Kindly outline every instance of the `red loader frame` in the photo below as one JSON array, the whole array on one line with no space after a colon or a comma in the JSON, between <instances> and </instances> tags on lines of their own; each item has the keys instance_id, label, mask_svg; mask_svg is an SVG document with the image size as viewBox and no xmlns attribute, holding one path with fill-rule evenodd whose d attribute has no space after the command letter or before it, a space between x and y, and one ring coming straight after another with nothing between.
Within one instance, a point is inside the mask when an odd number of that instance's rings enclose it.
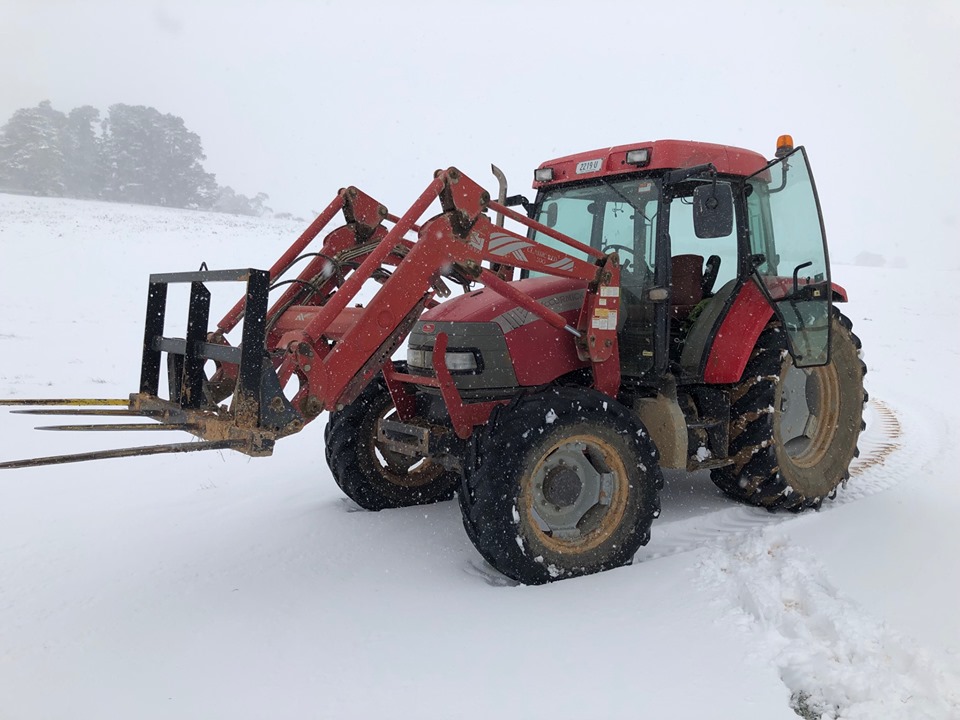
<instances>
[{"instance_id":1,"label":"red loader frame","mask_svg":"<svg viewBox=\"0 0 960 720\"><path fill-rule=\"evenodd\" d=\"M444 362L447 337L439 333L435 347L435 379L396 372L390 359L436 294L449 295L441 276L453 276L460 282L478 282L572 336L581 359L591 363L594 389L615 397L621 380L616 329L601 319L619 311L620 273L616 254L607 255L491 200L488 192L455 168L440 171L402 217L393 216L377 201L353 187L343 189L267 272L254 269L151 275L147 307L140 389L127 400L8 401L18 405L126 405L126 410L29 410L34 413L145 416L163 424L122 427L185 430L206 442L159 445L2 463L0 469L114 457L229 448L253 456L271 455L276 439L297 432L322 412L350 404L378 372L383 372L401 421L413 416L411 383L436 386L444 399L455 433L466 440L475 426L484 424L499 401L464 403ZM523 243L524 253L510 253L510 265L545 274L587 281L587 291L575 326L504 279L503 263L516 243ZM167 284L191 282L190 315L185 339L163 337ZM204 283L247 280L247 292L210 333L207 328L210 294ZM557 240L593 259L589 262L529 240L492 222L485 214L488 209ZM383 283L365 308L346 307L371 277ZM347 223L327 234L318 253L304 253L339 211ZM163 352L167 352L170 400L157 397ZM231 348L224 337L244 319L242 343ZM295 278L279 282L297 260L313 257ZM443 212L418 226L418 221L437 198ZM285 282L290 285L268 309L268 290ZM117 428L109 425L57 426L57 429L92 430ZM290 400L282 391L296 375L300 387ZM208 382L203 367L211 359L219 366ZM485 262L502 266L499 274L481 266ZM405 237L410 230L419 234L416 242ZM232 395L230 406L216 405ZM389 231L382 225L384 219L394 223ZM390 274L383 265L396 267Z\"/></svg>"}]
</instances>

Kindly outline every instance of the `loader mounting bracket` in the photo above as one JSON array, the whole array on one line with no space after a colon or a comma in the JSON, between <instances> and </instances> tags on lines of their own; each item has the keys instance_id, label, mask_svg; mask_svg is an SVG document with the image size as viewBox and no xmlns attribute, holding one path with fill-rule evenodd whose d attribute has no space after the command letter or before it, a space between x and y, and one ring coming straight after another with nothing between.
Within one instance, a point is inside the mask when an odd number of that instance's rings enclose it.
<instances>
[{"instance_id":1,"label":"loader mounting bracket","mask_svg":"<svg viewBox=\"0 0 960 720\"><path fill-rule=\"evenodd\" d=\"M304 422L285 396L265 345L266 321L270 277L266 270L247 269L158 274L150 275L144 335L140 385L140 397L158 398L161 354L167 352L170 402L184 411L195 410L215 411L219 417L229 416L229 422L239 428L261 430L280 437L298 431ZM210 294L204 283L245 281L247 286L241 344L237 347L208 342ZM231 406L225 414L204 392L204 365L208 359L238 365L237 379ZM168 338L163 335L166 308L167 288L170 283L191 283L186 338Z\"/></svg>"}]
</instances>

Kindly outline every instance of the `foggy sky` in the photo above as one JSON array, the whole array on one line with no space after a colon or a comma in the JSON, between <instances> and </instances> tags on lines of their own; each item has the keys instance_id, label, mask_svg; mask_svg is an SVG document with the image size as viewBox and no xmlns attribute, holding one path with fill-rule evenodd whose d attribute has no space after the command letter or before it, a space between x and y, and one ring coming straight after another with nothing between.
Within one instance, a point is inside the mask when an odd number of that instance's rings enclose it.
<instances>
[{"instance_id":1,"label":"foggy sky","mask_svg":"<svg viewBox=\"0 0 960 720\"><path fill-rule=\"evenodd\" d=\"M849 260L865 249L910 262L960 268L960 208L952 182L960 155L955 136L960 116L960 3L935 0L920 2L666 2L419 2L139 2L8 0L0 8L0 123L18 109L49 99L61 112L88 103L104 112L111 103L144 104L181 116L204 141L206 169L241 193L268 192L272 208L305 215L323 207L340 187L354 183L399 213L424 189L436 168L455 165L491 188L490 162L505 169L513 191L529 193L533 167L549 157L618 144L666 138L694 139L749 147L772 157L776 136L789 132L811 155L835 260Z\"/></svg>"}]
</instances>

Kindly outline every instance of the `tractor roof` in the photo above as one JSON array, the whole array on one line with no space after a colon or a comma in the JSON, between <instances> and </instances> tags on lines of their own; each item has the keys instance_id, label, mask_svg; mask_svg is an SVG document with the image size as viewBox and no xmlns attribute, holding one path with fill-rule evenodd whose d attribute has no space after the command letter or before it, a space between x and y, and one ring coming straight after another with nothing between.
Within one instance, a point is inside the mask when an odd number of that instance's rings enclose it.
<instances>
[{"instance_id":1,"label":"tractor roof","mask_svg":"<svg viewBox=\"0 0 960 720\"><path fill-rule=\"evenodd\" d=\"M714 165L721 174L745 176L753 174L764 167L768 161L760 153L740 148L708 143L674 140L660 140L651 142L642 142L579 153L546 161L541 164L538 169L553 168L553 179L545 182L534 181L533 188L539 188L568 182L654 169L675 169L710 163ZM647 161L641 164L627 162L627 152L648 149Z\"/></svg>"}]
</instances>

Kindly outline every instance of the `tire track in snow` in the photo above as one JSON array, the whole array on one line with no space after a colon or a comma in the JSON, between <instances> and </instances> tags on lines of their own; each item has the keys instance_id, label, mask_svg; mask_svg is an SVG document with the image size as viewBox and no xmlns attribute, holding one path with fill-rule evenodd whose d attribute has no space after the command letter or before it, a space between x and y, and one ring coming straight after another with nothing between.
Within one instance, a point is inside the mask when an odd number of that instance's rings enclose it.
<instances>
[{"instance_id":1,"label":"tire track in snow","mask_svg":"<svg viewBox=\"0 0 960 720\"><path fill-rule=\"evenodd\" d=\"M877 432L869 432L871 427L869 423L866 434L860 436L861 455L852 462L850 468L851 480L847 481L833 504L843 504L883 490L895 484L896 480L888 471L868 473L872 469L881 467L894 452L902 449L901 441L903 430L899 419L890 406L880 400L870 400L869 407L878 419L872 426L877 428ZM854 479L863 476L865 480L857 483Z\"/></svg>"},{"instance_id":2,"label":"tire track in snow","mask_svg":"<svg viewBox=\"0 0 960 720\"><path fill-rule=\"evenodd\" d=\"M790 707L802 717L853 720L937 720L960 717L960 679L936 662L916 641L896 631L834 586L820 561L776 526L776 519L745 530L705 540L706 546L697 566L699 583L712 591L734 625L756 637L752 644L763 661L778 667L781 680L790 692ZM930 451L922 425L923 416L909 415L922 426L912 430L906 444L900 419L888 404L875 400L870 407L873 432L862 436L862 454L851 467L851 478L836 500L823 505L824 512L893 487L901 478L915 476ZM896 463L886 462L896 452Z\"/></svg>"},{"instance_id":3,"label":"tire track in snow","mask_svg":"<svg viewBox=\"0 0 960 720\"><path fill-rule=\"evenodd\" d=\"M894 486L905 474L901 465L918 463L915 451L905 451L901 441L903 430L898 416L888 404L879 400L870 400L867 407L867 428L861 435L859 443L861 453L850 465L850 478L834 499L825 500L820 512L828 512L840 506L880 492ZM694 550L717 538L742 534L755 529L791 521L805 514L771 513L761 508L739 505L730 499L730 507L674 521L665 520L653 524L652 540L635 555L634 562L643 562ZM892 454L899 451L901 455L900 466L895 473L886 464ZM711 482L704 472L704 483Z\"/></svg>"},{"instance_id":4,"label":"tire track in snow","mask_svg":"<svg viewBox=\"0 0 960 720\"><path fill-rule=\"evenodd\" d=\"M920 646L871 614L833 585L821 563L803 547L796 546L779 529L768 527L753 531L745 537L725 537L707 548L698 564L699 581L728 612L723 620L756 637L751 645L764 662L778 667L780 677L790 692L790 705L801 717L854 720L943 720L960 716L960 681L935 663Z\"/></svg>"},{"instance_id":5,"label":"tire track in snow","mask_svg":"<svg viewBox=\"0 0 960 720\"><path fill-rule=\"evenodd\" d=\"M823 566L802 547L797 547L777 526L803 515L772 514L760 508L732 505L716 511L654 525L654 541L639 551L634 561L655 559L703 548L703 557L697 562L698 582L709 589L733 625L755 636L756 655L778 668L781 680L790 691L790 707L804 717L855 720L937 720L960 716L960 681L933 661L923 648L866 611L832 584ZM823 503L822 513L889 489L922 465L925 449L920 441L904 445L901 421L889 404L874 399L867 408L868 430L860 436L861 455L851 465L851 477L836 498ZM470 561L464 571L495 587L517 585L480 560ZM711 482L705 473L696 481ZM887 462L896 453L895 468Z\"/></svg>"}]
</instances>

